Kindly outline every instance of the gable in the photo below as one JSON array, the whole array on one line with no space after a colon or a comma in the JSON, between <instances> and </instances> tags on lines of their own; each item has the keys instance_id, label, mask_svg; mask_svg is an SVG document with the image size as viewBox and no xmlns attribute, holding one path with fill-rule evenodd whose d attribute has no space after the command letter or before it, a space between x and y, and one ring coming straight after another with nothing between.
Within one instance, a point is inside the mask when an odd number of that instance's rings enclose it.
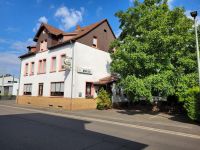
<instances>
[{"instance_id":1,"label":"gable","mask_svg":"<svg viewBox=\"0 0 200 150\"><path fill-rule=\"evenodd\" d=\"M105 21L92 30L88 32L88 33L81 37L76 40L76 41L89 46L92 46L93 38L96 37L98 41L97 40L98 44L97 49L104 50L102 51L106 51L108 52L111 42L115 40L116 38L108 22L106 21Z\"/></svg>"}]
</instances>

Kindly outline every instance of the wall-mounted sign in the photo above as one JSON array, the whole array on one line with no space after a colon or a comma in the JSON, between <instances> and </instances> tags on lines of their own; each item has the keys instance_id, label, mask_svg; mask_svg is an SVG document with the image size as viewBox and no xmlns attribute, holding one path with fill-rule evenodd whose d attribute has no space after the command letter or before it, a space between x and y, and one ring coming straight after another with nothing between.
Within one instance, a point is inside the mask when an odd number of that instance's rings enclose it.
<instances>
[{"instance_id":1,"label":"wall-mounted sign","mask_svg":"<svg viewBox=\"0 0 200 150\"><path fill-rule=\"evenodd\" d=\"M70 57L66 57L66 59L64 61L64 67L66 70L70 70L71 68L71 63L72 59Z\"/></svg>"},{"instance_id":2,"label":"wall-mounted sign","mask_svg":"<svg viewBox=\"0 0 200 150\"><path fill-rule=\"evenodd\" d=\"M92 70L88 68L84 68L78 67L77 70L78 73L87 74L92 75Z\"/></svg>"}]
</instances>

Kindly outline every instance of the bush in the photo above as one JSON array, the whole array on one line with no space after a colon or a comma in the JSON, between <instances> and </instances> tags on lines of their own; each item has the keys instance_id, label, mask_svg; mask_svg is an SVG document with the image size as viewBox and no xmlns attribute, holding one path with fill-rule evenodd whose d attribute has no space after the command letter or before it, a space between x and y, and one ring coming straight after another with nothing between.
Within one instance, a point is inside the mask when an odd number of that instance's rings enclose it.
<instances>
[{"instance_id":1,"label":"bush","mask_svg":"<svg viewBox=\"0 0 200 150\"><path fill-rule=\"evenodd\" d=\"M187 91L185 96L181 98L184 102L184 108L186 109L187 113L187 114L191 119L196 121L200 121L200 89L199 87L195 87L193 88L192 88Z\"/></svg>"},{"instance_id":2,"label":"bush","mask_svg":"<svg viewBox=\"0 0 200 150\"><path fill-rule=\"evenodd\" d=\"M102 88L101 88L98 94L97 101L97 109L101 110L106 109L107 109L111 108L112 104L109 94Z\"/></svg>"}]
</instances>

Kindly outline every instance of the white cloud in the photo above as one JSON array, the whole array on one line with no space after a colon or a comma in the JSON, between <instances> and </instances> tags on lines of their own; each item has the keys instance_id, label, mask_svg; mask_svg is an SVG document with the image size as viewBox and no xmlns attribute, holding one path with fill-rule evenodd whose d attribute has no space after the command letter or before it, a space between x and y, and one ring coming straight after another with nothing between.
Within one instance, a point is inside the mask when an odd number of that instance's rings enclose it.
<instances>
[{"instance_id":1,"label":"white cloud","mask_svg":"<svg viewBox=\"0 0 200 150\"><path fill-rule=\"evenodd\" d=\"M97 18L98 16L99 18L103 9L101 6L99 6L96 11Z\"/></svg>"},{"instance_id":2,"label":"white cloud","mask_svg":"<svg viewBox=\"0 0 200 150\"><path fill-rule=\"evenodd\" d=\"M23 54L27 53L27 46L32 45L34 44L33 40L30 38L24 41L19 41L7 40L0 38L0 43L2 42L10 45L7 47L1 46L0 57L1 55L0 64L0 74L5 74L9 73L10 74L19 75L20 65L20 61L18 57Z\"/></svg>"},{"instance_id":3,"label":"white cloud","mask_svg":"<svg viewBox=\"0 0 200 150\"><path fill-rule=\"evenodd\" d=\"M173 4L174 0L168 0L168 4L170 9L172 9L174 7Z\"/></svg>"},{"instance_id":4,"label":"white cloud","mask_svg":"<svg viewBox=\"0 0 200 150\"><path fill-rule=\"evenodd\" d=\"M12 74L19 75L20 65L20 61L18 57L20 55L7 51L9 52L0 52L1 59L0 60L0 74L8 74L6 73Z\"/></svg>"},{"instance_id":5,"label":"white cloud","mask_svg":"<svg viewBox=\"0 0 200 150\"><path fill-rule=\"evenodd\" d=\"M25 41L16 41L11 44L10 48L14 50L18 50L16 51L20 53L21 52L25 52L27 50L27 46L32 45L36 44L34 43L36 42L32 42L34 41L30 38Z\"/></svg>"},{"instance_id":6,"label":"white cloud","mask_svg":"<svg viewBox=\"0 0 200 150\"><path fill-rule=\"evenodd\" d=\"M119 37L122 31L121 29L120 29L116 31L115 34L117 38Z\"/></svg>"},{"instance_id":7,"label":"white cloud","mask_svg":"<svg viewBox=\"0 0 200 150\"><path fill-rule=\"evenodd\" d=\"M6 64L14 65L18 65L19 63L18 54L15 54L11 52L0 52L1 59L0 60L0 64L5 63L3 64L7 63Z\"/></svg>"},{"instance_id":8,"label":"white cloud","mask_svg":"<svg viewBox=\"0 0 200 150\"><path fill-rule=\"evenodd\" d=\"M55 17L58 18L61 23L60 28L66 30L67 30L77 25L77 24L83 20L84 9L83 6L80 10L70 9L66 8L68 7L63 6L59 8L58 8L55 14Z\"/></svg>"},{"instance_id":9,"label":"white cloud","mask_svg":"<svg viewBox=\"0 0 200 150\"><path fill-rule=\"evenodd\" d=\"M33 29L33 32L37 32L37 31L39 28L42 22L43 23L47 23L48 21L48 20L45 16L41 16L38 20L37 24L36 25Z\"/></svg>"}]
</instances>

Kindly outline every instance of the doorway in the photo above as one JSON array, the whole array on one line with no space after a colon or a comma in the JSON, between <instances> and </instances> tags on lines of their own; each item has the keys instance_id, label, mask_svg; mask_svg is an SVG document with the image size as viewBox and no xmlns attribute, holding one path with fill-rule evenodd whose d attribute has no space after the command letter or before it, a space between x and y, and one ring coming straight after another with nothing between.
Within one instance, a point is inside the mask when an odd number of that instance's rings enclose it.
<instances>
[{"instance_id":1,"label":"doorway","mask_svg":"<svg viewBox=\"0 0 200 150\"><path fill-rule=\"evenodd\" d=\"M39 96L43 96L43 83L39 83L39 89L38 94Z\"/></svg>"}]
</instances>

